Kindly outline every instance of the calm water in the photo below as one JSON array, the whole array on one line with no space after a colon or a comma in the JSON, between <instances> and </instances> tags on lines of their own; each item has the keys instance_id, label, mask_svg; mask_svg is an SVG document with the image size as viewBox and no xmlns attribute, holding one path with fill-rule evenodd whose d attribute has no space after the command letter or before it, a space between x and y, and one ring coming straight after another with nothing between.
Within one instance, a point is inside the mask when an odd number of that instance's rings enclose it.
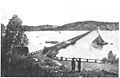
<instances>
[{"instance_id":1,"label":"calm water","mask_svg":"<svg viewBox=\"0 0 120 78\"><path fill-rule=\"evenodd\" d=\"M109 43L113 43L113 45L111 45L109 44L104 46L102 50L95 49L95 48L91 46L92 41L98 36L98 33L95 31L92 32L86 36L77 41L75 45L72 45L68 47L65 49L63 49L59 50L59 52L57 56L71 57L75 57L90 58L100 59L105 56L107 56L107 54L111 49L116 55L120 54L118 53L119 51L119 31L100 31L100 34L104 41L108 42ZM26 34L29 40L29 46L28 44L29 50L29 52L33 52L44 48L44 46L48 47L49 46L56 45L54 44L49 44L44 42L47 41L57 41L61 42L69 39L84 33L88 31L59 31L61 32L55 31L32 31L30 32L26 32Z\"/></svg>"}]
</instances>

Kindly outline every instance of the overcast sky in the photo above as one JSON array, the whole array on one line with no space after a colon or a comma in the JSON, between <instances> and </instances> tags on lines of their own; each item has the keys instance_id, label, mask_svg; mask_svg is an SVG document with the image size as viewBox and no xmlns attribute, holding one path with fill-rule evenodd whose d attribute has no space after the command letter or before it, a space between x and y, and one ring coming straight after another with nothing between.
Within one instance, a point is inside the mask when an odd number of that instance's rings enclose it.
<instances>
[{"instance_id":1,"label":"overcast sky","mask_svg":"<svg viewBox=\"0 0 120 78\"><path fill-rule=\"evenodd\" d=\"M35 25L33 26L46 24L59 25L63 25L63 24L75 22L80 21L92 20L97 21L104 21L113 22L117 22L119 21L119 17L120 13L118 10L120 10L119 3L120 1L118 0L1 0L0 5L0 10L1 12L0 17L1 21L0 22L4 23L6 25L8 23L8 19L10 19L11 18L13 14L17 14L22 20L23 21L23 25Z\"/></svg>"}]
</instances>

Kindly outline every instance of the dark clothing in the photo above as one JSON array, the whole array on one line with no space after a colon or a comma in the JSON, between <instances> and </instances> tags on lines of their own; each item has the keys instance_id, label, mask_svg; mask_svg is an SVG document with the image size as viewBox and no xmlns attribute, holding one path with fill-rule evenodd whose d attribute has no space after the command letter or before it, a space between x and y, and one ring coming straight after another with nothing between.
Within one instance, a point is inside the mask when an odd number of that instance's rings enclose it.
<instances>
[{"instance_id":1,"label":"dark clothing","mask_svg":"<svg viewBox=\"0 0 120 78\"><path fill-rule=\"evenodd\" d=\"M72 64L72 71L75 71L75 61L73 57L72 61L71 66Z\"/></svg>"},{"instance_id":2,"label":"dark clothing","mask_svg":"<svg viewBox=\"0 0 120 78\"><path fill-rule=\"evenodd\" d=\"M79 58L78 62L77 60L78 64L78 70L80 73L81 67L81 59Z\"/></svg>"}]
</instances>

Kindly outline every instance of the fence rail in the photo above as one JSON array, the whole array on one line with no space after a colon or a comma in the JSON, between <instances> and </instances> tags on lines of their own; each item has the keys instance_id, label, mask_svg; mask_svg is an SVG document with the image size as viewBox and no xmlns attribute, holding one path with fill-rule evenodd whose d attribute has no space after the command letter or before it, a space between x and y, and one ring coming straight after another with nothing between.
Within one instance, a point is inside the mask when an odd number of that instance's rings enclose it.
<instances>
[{"instance_id":1,"label":"fence rail","mask_svg":"<svg viewBox=\"0 0 120 78\"><path fill-rule=\"evenodd\" d=\"M103 61L99 59L93 59L81 58L74 58L74 61L79 61L77 60L81 59L81 62L91 62L98 63ZM65 61L72 61L73 58L60 57L55 58L58 60Z\"/></svg>"},{"instance_id":2,"label":"fence rail","mask_svg":"<svg viewBox=\"0 0 120 78\"><path fill-rule=\"evenodd\" d=\"M78 62L78 70L81 71L81 62L86 62L93 63L103 63L102 60L98 59L93 59L81 58L71 58L61 57L57 57L54 59L61 61L70 61L71 63L72 71L75 71L75 65L76 67L75 63L76 64L75 62ZM83 60L84 60L85 61L83 61Z\"/></svg>"},{"instance_id":3,"label":"fence rail","mask_svg":"<svg viewBox=\"0 0 120 78\"><path fill-rule=\"evenodd\" d=\"M52 58L60 61L70 61L71 63L71 65L72 69L71 67L72 71L75 71L75 67L76 63L75 62L79 63L77 65L79 66L77 66L79 71L81 71L81 62L85 62L94 63L105 63L101 61L103 60L97 59L93 59L81 58L77 58L73 57L73 58L59 57L54 57ZM31 56L32 55L34 55L42 51L43 50L40 50L27 54Z\"/></svg>"}]
</instances>

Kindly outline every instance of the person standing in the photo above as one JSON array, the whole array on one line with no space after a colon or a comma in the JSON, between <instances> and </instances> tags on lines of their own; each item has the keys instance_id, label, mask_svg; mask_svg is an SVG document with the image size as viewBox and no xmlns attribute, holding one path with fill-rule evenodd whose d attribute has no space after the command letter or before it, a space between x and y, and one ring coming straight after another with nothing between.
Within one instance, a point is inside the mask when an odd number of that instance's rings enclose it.
<instances>
[{"instance_id":1,"label":"person standing","mask_svg":"<svg viewBox=\"0 0 120 78\"><path fill-rule=\"evenodd\" d=\"M75 71L75 58L72 58L72 64L71 62L72 67L72 71Z\"/></svg>"},{"instance_id":2,"label":"person standing","mask_svg":"<svg viewBox=\"0 0 120 78\"><path fill-rule=\"evenodd\" d=\"M81 70L81 59L80 57L78 61L77 59L78 65L78 72L82 71Z\"/></svg>"}]
</instances>

